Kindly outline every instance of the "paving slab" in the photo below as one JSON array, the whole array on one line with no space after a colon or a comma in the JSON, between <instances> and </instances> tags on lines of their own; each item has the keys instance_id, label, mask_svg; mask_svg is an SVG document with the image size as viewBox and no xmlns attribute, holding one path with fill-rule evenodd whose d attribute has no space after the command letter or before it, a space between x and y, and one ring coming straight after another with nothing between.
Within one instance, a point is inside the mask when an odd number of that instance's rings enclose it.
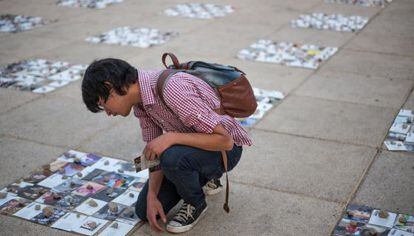
<instances>
[{"instance_id":1,"label":"paving slab","mask_svg":"<svg viewBox=\"0 0 414 236\"><path fill-rule=\"evenodd\" d=\"M62 96L55 96L51 95L47 97L39 99L0 116L0 123L4 124L1 128L0 133L5 134L9 134L18 137L48 144L75 148L79 144L84 140L98 131L107 128L116 123L119 118L114 118L110 119L103 115L92 115L86 108L80 99L74 99Z\"/></svg>"},{"instance_id":2,"label":"paving slab","mask_svg":"<svg viewBox=\"0 0 414 236\"><path fill-rule=\"evenodd\" d=\"M347 16L355 15L362 16L370 18L373 18L375 15L383 10L381 7L363 7L355 5L347 4L325 3L325 1L323 0L321 3L306 11L307 13L316 12L324 13L329 14L341 14Z\"/></svg>"},{"instance_id":3,"label":"paving slab","mask_svg":"<svg viewBox=\"0 0 414 236\"><path fill-rule=\"evenodd\" d=\"M41 97L41 95L26 91L21 91L11 88L1 88L0 91L0 114L4 113L12 109L29 102L34 99Z\"/></svg>"},{"instance_id":4,"label":"paving slab","mask_svg":"<svg viewBox=\"0 0 414 236\"><path fill-rule=\"evenodd\" d=\"M414 5L413 1L409 0L399 0L393 2L387 7L384 10L378 18L384 19L386 21L392 23L396 26L402 25L405 26L409 26L414 27L414 20L412 16L412 13L414 9Z\"/></svg>"},{"instance_id":5,"label":"paving slab","mask_svg":"<svg viewBox=\"0 0 414 236\"><path fill-rule=\"evenodd\" d=\"M349 143L376 147L380 146L393 120L395 115L399 109L395 109L332 101L321 99L308 97L294 96L289 96L258 123L255 128L282 132L286 133L339 141Z\"/></svg>"},{"instance_id":6,"label":"paving slab","mask_svg":"<svg viewBox=\"0 0 414 236\"><path fill-rule=\"evenodd\" d=\"M98 133L91 139L82 143L80 149L84 150L88 152L98 153L103 155L131 161L136 157L140 155L145 147L145 143L142 139L141 129L139 124L139 120L132 114L126 118L121 120L119 124L113 126ZM103 113L98 115L104 115Z\"/></svg>"},{"instance_id":7,"label":"paving slab","mask_svg":"<svg viewBox=\"0 0 414 236\"><path fill-rule=\"evenodd\" d=\"M218 19L217 21L210 24L202 30L195 31L190 34L181 35L181 37L170 44L171 47L178 47L181 45L186 45L181 50L188 54L195 52L202 55L221 57L229 55L236 55L238 51L249 46L251 44L255 42L259 39L273 31L273 27L271 26L254 24L241 24L233 25L220 23ZM209 41L205 39L209 37Z\"/></svg>"},{"instance_id":8,"label":"paving slab","mask_svg":"<svg viewBox=\"0 0 414 236\"><path fill-rule=\"evenodd\" d=\"M397 81L390 79L375 76L369 77L356 74L336 72L318 72L310 77L299 89L295 91L295 94L312 97L323 98L332 100L349 102L370 105L396 108L400 108L413 88L414 84L413 80L404 80L402 79Z\"/></svg>"},{"instance_id":9,"label":"paving slab","mask_svg":"<svg viewBox=\"0 0 414 236\"><path fill-rule=\"evenodd\" d=\"M2 162L0 166L0 172L2 173L2 177L0 180L0 189L17 180L26 176L31 172L45 164L51 163L53 161L66 150L60 148L17 139L5 137L0 137L0 155Z\"/></svg>"},{"instance_id":10,"label":"paving slab","mask_svg":"<svg viewBox=\"0 0 414 236\"><path fill-rule=\"evenodd\" d=\"M319 46L340 47L347 43L351 38L355 36L355 33L343 32L332 31L326 30L321 30L302 28L291 28L290 24L285 26L278 31L269 35L268 38L275 41L279 41L296 43L303 44L313 44Z\"/></svg>"},{"instance_id":11,"label":"paving slab","mask_svg":"<svg viewBox=\"0 0 414 236\"><path fill-rule=\"evenodd\" d=\"M414 61L412 58L394 55L390 55L370 52L366 52L354 51L343 49L322 66L320 70L323 71L354 73L361 74L367 76L376 76L394 79L414 79Z\"/></svg>"},{"instance_id":12,"label":"paving slab","mask_svg":"<svg viewBox=\"0 0 414 236\"><path fill-rule=\"evenodd\" d=\"M224 198L224 194L220 194L207 198L209 208L205 215L191 231L181 235L287 235L328 235L331 227L336 223L335 219L340 210L340 205L336 203L269 190L252 186L241 185L236 183L231 183L229 204L231 209L230 214L225 213L222 208ZM167 234L158 234L151 232L148 224L145 224L132 235L169 235Z\"/></svg>"},{"instance_id":13,"label":"paving slab","mask_svg":"<svg viewBox=\"0 0 414 236\"><path fill-rule=\"evenodd\" d=\"M3 37L0 37L0 51L4 54L9 55L14 58L18 58L19 60L23 60L32 58L35 54L49 50L51 50L63 45L67 44L71 41L60 40L53 38L48 38L47 35L37 35L33 32L27 31L16 34L11 35L7 35Z\"/></svg>"},{"instance_id":14,"label":"paving slab","mask_svg":"<svg viewBox=\"0 0 414 236\"><path fill-rule=\"evenodd\" d=\"M351 145L313 139L280 134L256 130L253 130L251 136L254 141L254 145L250 148L245 149L241 160L238 166L231 173L231 180L238 181L249 184L277 190L301 194L336 202L345 202L358 182L364 171L367 167L370 159L375 155L376 150L372 148Z\"/></svg>"},{"instance_id":15,"label":"paving slab","mask_svg":"<svg viewBox=\"0 0 414 236\"><path fill-rule=\"evenodd\" d=\"M72 236L78 234L73 234L60 230L55 229L41 225L37 224L24 220L13 217L5 216L0 214L0 226L1 230L0 233L3 235L15 235L36 236L40 235L55 236L67 236L65 235Z\"/></svg>"},{"instance_id":16,"label":"paving slab","mask_svg":"<svg viewBox=\"0 0 414 236\"><path fill-rule=\"evenodd\" d=\"M385 53L395 54L405 56L414 56L414 47L412 43L414 39L414 35L409 32L413 32L414 28L413 26L405 26L390 22L386 20L380 19L379 17L374 20L373 24L371 24L360 34L345 47L357 51L361 50L366 51Z\"/></svg>"},{"instance_id":17,"label":"paving slab","mask_svg":"<svg viewBox=\"0 0 414 236\"><path fill-rule=\"evenodd\" d=\"M403 107L405 109L413 110L414 112L414 94L411 90L411 93L407 100L406 101Z\"/></svg>"},{"instance_id":18,"label":"paving slab","mask_svg":"<svg viewBox=\"0 0 414 236\"><path fill-rule=\"evenodd\" d=\"M305 79L315 72L312 70L301 68L295 68L272 63L267 63L247 61L239 59L234 57L232 58L218 59L211 58L210 61L219 63L232 65L235 66L246 73L247 77L253 86L256 87L269 90L277 90L282 92L286 95L299 86Z\"/></svg>"},{"instance_id":19,"label":"paving slab","mask_svg":"<svg viewBox=\"0 0 414 236\"><path fill-rule=\"evenodd\" d=\"M386 210L400 212L410 214L414 213L414 191L412 191L414 187L414 157L412 153L402 153L383 151L376 159L369 171L365 179L357 193L353 203L362 204Z\"/></svg>"},{"instance_id":20,"label":"paving slab","mask_svg":"<svg viewBox=\"0 0 414 236\"><path fill-rule=\"evenodd\" d=\"M90 9L81 9L66 7L62 7L57 5L55 0L30 1L20 0L15 0L13 1L0 1L0 14L10 14L32 16L36 16L41 17L45 19L52 20L63 20L73 18L86 13L90 13Z\"/></svg>"}]
</instances>

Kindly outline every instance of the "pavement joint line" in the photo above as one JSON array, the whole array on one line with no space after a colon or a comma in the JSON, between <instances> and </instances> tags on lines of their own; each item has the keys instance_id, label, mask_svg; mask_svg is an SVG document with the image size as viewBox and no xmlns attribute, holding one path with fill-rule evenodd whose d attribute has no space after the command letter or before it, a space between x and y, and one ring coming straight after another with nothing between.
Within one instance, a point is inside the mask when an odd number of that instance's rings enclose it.
<instances>
[{"instance_id":1,"label":"pavement joint line","mask_svg":"<svg viewBox=\"0 0 414 236\"><path fill-rule=\"evenodd\" d=\"M402 57L411 59L414 58L414 53L413 55L409 54L401 54L389 52L385 52L375 51L363 49L356 49L348 47L344 49L354 52L365 53L377 54L384 55L388 55Z\"/></svg>"},{"instance_id":2,"label":"pavement joint line","mask_svg":"<svg viewBox=\"0 0 414 236\"><path fill-rule=\"evenodd\" d=\"M253 125L253 128L261 122L263 122L264 118L273 110L277 109L277 106L278 106L285 101L284 100L296 93L296 92L303 84L309 80L309 78L319 72L324 65L326 64L341 52L341 51L346 50L346 45L347 45L359 35L364 29L361 30L356 32L354 32L352 37L351 37L344 43L340 46L338 46L338 49L336 53L325 61L311 73L302 81L294 88L288 93L286 95L281 101L281 102L271 109L257 122ZM385 8L385 7L381 9L370 18L366 25L367 25L382 12ZM316 7L324 3L319 3L319 4L315 4L315 8ZM279 29L281 28L280 26ZM368 146L371 147L373 146ZM379 147L374 147L377 148Z\"/></svg>"},{"instance_id":3,"label":"pavement joint line","mask_svg":"<svg viewBox=\"0 0 414 236\"><path fill-rule=\"evenodd\" d=\"M358 147L362 147L374 149L378 149L382 147L375 146L371 146L366 144L362 144L347 142L342 141L338 140L329 139L311 136L302 135L298 134L289 133L280 131L272 130L268 130L260 128L255 128L251 130L253 131L256 130L265 132L270 133L285 135L302 138L309 139L313 139L326 142L331 142L339 144L356 146Z\"/></svg>"},{"instance_id":4,"label":"pavement joint line","mask_svg":"<svg viewBox=\"0 0 414 236\"><path fill-rule=\"evenodd\" d=\"M88 136L84 139L77 145L73 148L77 149L81 148L84 144L86 144L91 141L92 141L95 136L104 131L108 129L111 129L121 125L122 124L122 120L118 121L117 121L113 124L108 127L106 127L99 129Z\"/></svg>"},{"instance_id":5,"label":"pavement joint line","mask_svg":"<svg viewBox=\"0 0 414 236\"><path fill-rule=\"evenodd\" d=\"M306 82L314 75L320 71L323 66L331 60L343 50L347 44L353 40L357 35L358 37L359 32L355 32L353 36L348 39L343 45L336 47L338 48L337 52L326 60L319 66L314 70L307 76L306 75L303 81L302 81L288 93L286 95L276 107L274 107L267 112L258 122L256 122L254 126L255 126L264 120L265 117L273 110L282 103L286 99L293 94L296 94L296 91ZM279 32L277 31L281 30L284 26L285 25L281 25L276 31L271 33ZM377 16L381 10L375 14L373 18ZM370 19L367 23L367 24L370 23ZM289 26L290 22L286 24ZM316 8L316 3L315 6Z\"/></svg>"},{"instance_id":6,"label":"pavement joint line","mask_svg":"<svg viewBox=\"0 0 414 236\"><path fill-rule=\"evenodd\" d=\"M349 101L341 100L337 100L329 98L312 96L310 95L304 95L296 93L295 92L294 96L299 97L316 99L325 101L330 102L339 103L343 103L351 105L365 106L375 108L385 108L396 109L396 107L380 105L369 104L365 103L361 103Z\"/></svg>"},{"instance_id":7,"label":"pavement joint line","mask_svg":"<svg viewBox=\"0 0 414 236\"><path fill-rule=\"evenodd\" d=\"M51 144L39 141L26 138L17 136L11 134L5 133L3 133L1 137L2 138L6 138L18 140L23 141L30 142L38 144L45 146L59 148L72 149L68 146L62 145Z\"/></svg>"},{"instance_id":8,"label":"pavement joint line","mask_svg":"<svg viewBox=\"0 0 414 236\"><path fill-rule=\"evenodd\" d=\"M365 169L359 178L358 182L357 183L354 187L347 199L339 215L338 215L334 225L332 227L330 231L330 235L333 235L337 223L341 220L343 215L345 212L347 207L351 202L354 198L357 192L364 181L367 175L367 174L374 162L382 151L383 150L377 149L376 153L373 156L370 160L367 167Z\"/></svg>"},{"instance_id":9,"label":"pavement joint line","mask_svg":"<svg viewBox=\"0 0 414 236\"><path fill-rule=\"evenodd\" d=\"M410 77L404 78L392 78L384 76L380 76L368 74L348 70L336 72L336 70L328 67L323 72L335 73L333 72L339 73L343 73L358 75L364 76L368 78L377 77L379 77L392 80L410 80L414 80L414 76L413 75L413 79L410 79ZM413 72L414 74L414 69Z\"/></svg>"},{"instance_id":10,"label":"pavement joint line","mask_svg":"<svg viewBox=\"0 0 414 236\"><path fill-rule=\"evenodd\" d=\"M0 112L0 116L4 115L17 109L32 102L36 101L46 96L45 94L39 94L39 96L33 98L23 103L16 106L10 108L6 110ZM18 91L21 92L26 92L31 93L33 92L23 91ZM9 88L5 88L3 89L7 89Z\"/></svg>"},{"instance_id":11,"label":"pavement joint line","mask_svg":"<svg viewBox=\"0 0 414 236\"><path fill-rule=\"evenodd\" d=\"M343 206L341 213L338 217L337 221L336 222L338 223L342 216L346 210L346 207L354 200L359 189L360 189L368 174L368 172L371 168L373 164L380 154L389 150L385 149L381 144L381 147L377 148L377 150L375 154L371 159L367 167L364 171L360 178L360 179L354 189L349 196L347 201L346 202L345 206ZM407 102L411 94L414 90L413 86L410 91L406 97L405 101L398 111L394 113L397 113L393 116L396 117L401 109L402 109ZM382 140L382 145L388 136L389 129L390 129L393 123L391 123L391 124L388 128ZM335 229L336 225L336 224L332 227L331 232L332 235Z\"/></svg>"},{"instance_id":12,"label":"pavement joint line","mask_svg":"<svg viewBox=\"0 0 414 236\"><path fill-rule=\"evenodd\" d=\"M301 197L302 197L324 201L341 204L345 202L344 201L334 200L328 198L322 197L318 197L302 193L293 191L285 190L277 188L269 187L267 186L254 184L241 181L237 180L231 180L230 182L243 185L248 186L265 189L268 190L284 193L286 194L297 195Z\"/></svg>"}]
</instances>

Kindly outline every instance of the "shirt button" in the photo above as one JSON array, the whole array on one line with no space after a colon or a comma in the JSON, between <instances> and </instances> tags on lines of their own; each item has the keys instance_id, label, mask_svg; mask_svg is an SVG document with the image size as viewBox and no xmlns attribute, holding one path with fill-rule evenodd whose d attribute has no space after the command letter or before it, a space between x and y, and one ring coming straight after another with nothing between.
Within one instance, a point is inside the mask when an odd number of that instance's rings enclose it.
<instances>
[{"instance_id":1,"label":"shirt button","mask_svg":"<svg viewBox=\"0 0 414 236\"><path fill-rule=\"evenodd\" d=\"M163 123L166 122L162 119L160 120L162 124Z\"/></svg>"}]
</instances>

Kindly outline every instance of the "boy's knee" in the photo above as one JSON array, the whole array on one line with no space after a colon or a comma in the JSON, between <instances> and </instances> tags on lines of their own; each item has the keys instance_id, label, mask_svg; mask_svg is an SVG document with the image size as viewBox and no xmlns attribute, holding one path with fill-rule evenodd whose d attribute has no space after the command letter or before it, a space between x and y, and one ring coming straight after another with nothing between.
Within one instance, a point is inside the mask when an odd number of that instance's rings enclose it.
<instances>
[{"instance_id":1,"label":"boy's knee","mask_svg":"<svg viewBox=\"0 0 414 236\"><path fill-rule=\"evenodd\" d=\"M170 147L164 151L160 157L160 161L161 169L165 171L171 171L178 170L178 166L180 159L180 146L172 146Z\"/></svg>"}]
</instances>

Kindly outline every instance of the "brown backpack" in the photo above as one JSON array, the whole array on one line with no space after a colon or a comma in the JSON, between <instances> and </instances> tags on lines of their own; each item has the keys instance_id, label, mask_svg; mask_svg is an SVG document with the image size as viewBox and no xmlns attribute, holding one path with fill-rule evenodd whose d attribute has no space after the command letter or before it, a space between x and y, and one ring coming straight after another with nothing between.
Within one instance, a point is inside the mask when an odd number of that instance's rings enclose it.
<instances>
[{"instance_id":1,"label":"brown backpack","mask_svg":"<svg viewBox=\"0 0 414 236\"><path fill-rule=\"evenodd\" d=\"M235 67L213 63L208 63L201 61L191 61L180 64L176 56L171 53L164 53L162 57L162 62L167 69L162 72L158 78L157 87L158 95L163 103L165 104L163 93L166 81L174 74L180 72L188 73L201 79L211 86L216 91L219 96L221 105L219 110L215 112L219 114L225 114L233 117L240 118L248 117L254 113L257 107L257 103L251 86L246 77L244 72ZM227 213L230 211L228 204L229 192L229 184L227 172L227 155L225 151L221 151L224 167L226 174L226 196L223 208ZM167 55L171 58L173 65L167 66L165 62Z\"/></svg>"},{"instance_id":2,"label":"brown backpack","mask_svg":"<svg viewBox=\"0 0 414 236\"><path fill-rule=\"evenodd\" d=\"M184 72L200 78L212 87L216 91L219 96L221 105L220 110L215 112L222 114L226 114L233 117L242 118L252 115L256 111L257 103L252 88L245 75L245 73L235 67L200 61L191 61L180 64L175 55L171 53L164 53L162 57L162 62L167 69L160 74L157 84L157 91L160 98L164 104L163 91L166 82L173 74L180 72ZM167 55L171 58L173 65L167 66L165 62Z\"/></svg>"}]
</instances>

